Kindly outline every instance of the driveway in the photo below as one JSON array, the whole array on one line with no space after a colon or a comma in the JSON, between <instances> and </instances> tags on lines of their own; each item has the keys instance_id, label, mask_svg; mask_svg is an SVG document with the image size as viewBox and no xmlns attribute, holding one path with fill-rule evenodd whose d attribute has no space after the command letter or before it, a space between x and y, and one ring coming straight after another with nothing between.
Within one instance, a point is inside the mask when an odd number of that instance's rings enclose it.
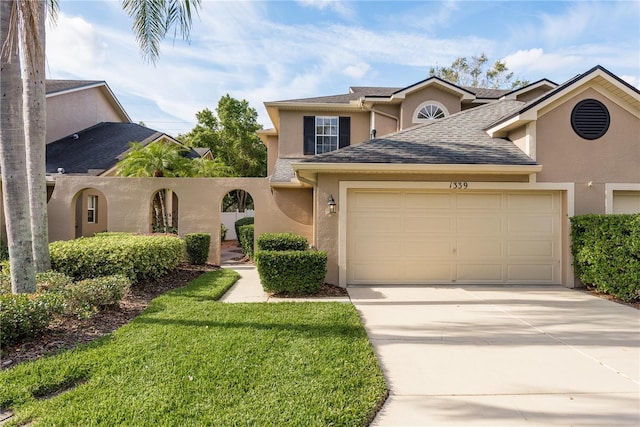
<instances>
[{"instance_id":1,"label":"driveway","mask_svg":"<svg viewBox=\"0 0 640 427\"><path fill-rule=\"evenodd\" d=\"M559 287L496 287L474 286L414 287L381 286L365 288L353 287L348 289L352 301L360 313L390 388L390 396L372 425L469 426L556 426L640 426L640 312L630 307L607 301L582 292Z\"/></svg>"}]
</instances>

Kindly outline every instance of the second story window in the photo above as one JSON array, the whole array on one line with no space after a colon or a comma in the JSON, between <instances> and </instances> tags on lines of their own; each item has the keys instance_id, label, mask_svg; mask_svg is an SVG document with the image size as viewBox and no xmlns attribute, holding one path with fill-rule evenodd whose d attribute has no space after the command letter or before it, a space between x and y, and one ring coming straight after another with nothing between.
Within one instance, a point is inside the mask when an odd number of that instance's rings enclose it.
<instances>
[{"instance_id":1,"label":"second story window","mask_svg":"<svg viewBox=\"0 0 640 427\"><path fill-rule=\"evenodd\" d=\"M419 105L415 112L413 122L416 123L428 122L434 120L443 118L449 115L446 107L442 104L436 101L427 101Z\"/></svg>"},{"instance_id":2,"label":"second story window","mask_svg":"<svg viewBox=\"0 0 640 427\"><path fill-rule=\"evenodd\" d=\"M305 155L315 155L330 152L350 145L350 117L324 116L304 116L304 144L303 151Z\"/></svg>"}]
</instances>

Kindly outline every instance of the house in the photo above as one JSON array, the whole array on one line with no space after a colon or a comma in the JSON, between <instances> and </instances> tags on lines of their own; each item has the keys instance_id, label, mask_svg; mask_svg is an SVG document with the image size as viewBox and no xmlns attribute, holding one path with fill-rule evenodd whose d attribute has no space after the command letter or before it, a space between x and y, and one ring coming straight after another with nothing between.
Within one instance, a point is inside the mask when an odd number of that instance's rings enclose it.
<instances>
[{"instance_id":1,"label":"house","mask_svg":"<svg viewBox=\"0 0 640 427\"><path fill-rule=\"evenodd\" d=\"M569 217L586 213L640 213L640 91L599 65L559 85L545 79L513 91L489 90L461 87L434 77L403 88L352 87L347 94L264 103L274 128L259 133L268 150L268 172L273 196L282 211L293 220L310 228L312 245L329 253L327 281L341 286L383 284L530 284L575 286L570 249Z\"/></svg>"}]
</instances>

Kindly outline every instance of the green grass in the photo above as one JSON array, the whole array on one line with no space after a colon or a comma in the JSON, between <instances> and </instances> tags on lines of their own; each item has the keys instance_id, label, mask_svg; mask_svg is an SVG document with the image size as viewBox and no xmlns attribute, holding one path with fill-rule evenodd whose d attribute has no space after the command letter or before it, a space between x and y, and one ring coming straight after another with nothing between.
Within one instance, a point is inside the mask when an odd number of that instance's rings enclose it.
<instances>
[{"instance_id":1,"label":"green grass","mask_svg":"<svg viewBox=\"0 0 640 427\"><path fill-rule=\"evenodd\" d=\"M0 407L14 410L15 415L7 425L54 426L70 425L93 426L205 426L339 425L350 426L367 426L388 393L383 377L356 311L352 305L341 303L278 303L226 304L215 301L238 279L236 272L221 270L200 277L185 287L156 298L142 315L110 336L67 352L0 372Z\"/></svg>"}]
</instances>

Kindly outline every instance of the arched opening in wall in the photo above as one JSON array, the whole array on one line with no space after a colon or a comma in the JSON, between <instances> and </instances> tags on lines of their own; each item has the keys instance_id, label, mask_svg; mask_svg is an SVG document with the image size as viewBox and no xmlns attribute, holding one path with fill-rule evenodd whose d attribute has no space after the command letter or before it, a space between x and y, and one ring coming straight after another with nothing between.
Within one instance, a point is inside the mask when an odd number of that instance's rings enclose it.
<instances>
[{"instance_id":1,"label":"arched opening in wall","mask_svg":"<svg viewBox=\"0 0 640 427\"><path fill-rule=\"evenodd\" d=\"M249 242L250 238L245 238L243 242L242 232L239 227L246 225L253 224L255 212L253 198L247 191L240 189L235 189L227 193L223 198L221 204L221 256L222 261L238 257L242 257L243 253L247 253L247 249L243 246L249 244L253 245L253 241Z\"/></svg>"},{"instance_id":2,"label":"arched opening in wall","mask_svg":"<svg viewBox=\"0 0 640 427\"><path fill-rule=\"evenodd\" d=\"M153 233L170 233L177 234L179 225L179 200L177 194L170 189L159 189L154 193L151 199L150 210L150 231Z\"/></svg>"},{"instance_id":3,"label":"arched opening in wall","mask_svg":"<svg viewBox=\"0 0 640 427\"><path fill-rule=\"evenodd\" d=\"M108 205L106 197L101 191L93 188L86 188L76 193L72 201L72 213L71 217L75 228L75 237L89 237L101 232L107 231L108 221Z\"/></svg>"}]
</instances>

